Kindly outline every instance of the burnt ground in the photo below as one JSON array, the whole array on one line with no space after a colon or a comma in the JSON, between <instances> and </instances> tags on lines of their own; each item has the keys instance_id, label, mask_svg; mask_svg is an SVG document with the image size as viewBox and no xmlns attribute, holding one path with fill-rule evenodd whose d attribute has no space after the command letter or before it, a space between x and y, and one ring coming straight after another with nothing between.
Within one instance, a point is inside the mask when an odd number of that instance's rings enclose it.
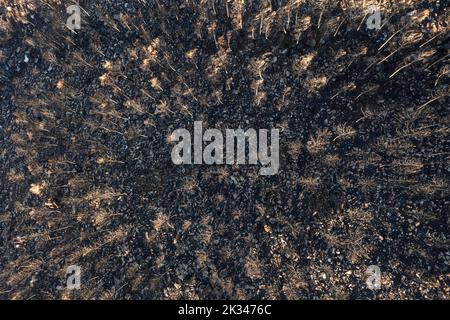
<instances>
[{"instance_id":1,"label":"burnt ground","mask_svg":"<svg viewBox=\"0 0 450 320\"><path fill-rule=\"evenodd\" d=\"M367 8L361 1L182 1L82 1L82 29L73 34L65 25L68 1L0 1L0 13L0 251L0 299L375 299L449 299L448 213L449 209L449 13L446 1L384 1L380 3L385 23L380 30L368 30L364 21ZM196 119L209 128L280 128L280 172L275 176L259 176L259 166L173 165L170 158L170 132L183 127L191 130ZM70 264L82 267L82 290L62 290ZM365 271L370 264L381 267L382 281L380 290L367 289Z\"/></svg>"}]
</instances>

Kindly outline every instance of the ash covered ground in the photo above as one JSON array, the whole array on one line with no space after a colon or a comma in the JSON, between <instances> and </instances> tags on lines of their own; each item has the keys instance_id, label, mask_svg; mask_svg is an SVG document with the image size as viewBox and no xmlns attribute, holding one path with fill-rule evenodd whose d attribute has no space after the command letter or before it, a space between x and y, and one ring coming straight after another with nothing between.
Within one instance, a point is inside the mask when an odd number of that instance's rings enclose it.
<instances>
[{"instance_id":1,"label":"ash covered ground","mask_svg":"<svg viewBox=\"0 0 450 320\"><path fill-rule=\"evenodd\" d=\"M368 3L361 1L254 0L104 1L81 1L81 28L74 33L66 27L68 1L0 0L0 299L449 299L449 252L448 238L449 184L449 14L447 1L378 1L383 21L380 30L366 28ZM194 121L203 121L204 128L280 129L280 171L274 176L259 176L259 165L173 165L170 155L173 145L168 136L178 128L192 129ZM80 290L64 290L67 267L77 264L82 270ZM379 265L382 274L380 290L368 289L366 268Z\"/></svg>"}]
</instances>

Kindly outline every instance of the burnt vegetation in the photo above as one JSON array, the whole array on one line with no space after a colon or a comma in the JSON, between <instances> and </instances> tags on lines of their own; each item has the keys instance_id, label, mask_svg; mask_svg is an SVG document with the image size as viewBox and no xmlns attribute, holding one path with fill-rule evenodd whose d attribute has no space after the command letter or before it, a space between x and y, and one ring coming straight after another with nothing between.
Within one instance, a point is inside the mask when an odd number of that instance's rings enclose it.
<instances>
[{"instance_id":1,"label":"burnt vegetation","mask_svg":"<svg viewBox=\"0 0 450 320\"><path fill-rule=\"evenodd\" d=\"M332 298L448 298L449 245L448 240L449 180L449 12L444 1L377 1L384 19L381 30L366 30L368 1L270 0L80 1L82 29L71 32L66 26L66 8L76 1L42 0L0 0L0 299L151 299L262 298L279 299ZM191 128L196 119L209 128L278 128L280 132L280 170L277 176L258 176L258 166L177 166L172 163L170 133L177 128ZM58 290L66 281L65 271L70 264L82 267L82 290ZM379 265L382 272L382 289L373 292L365 286L367 266Z\"/></svg>"}]
</instances>

